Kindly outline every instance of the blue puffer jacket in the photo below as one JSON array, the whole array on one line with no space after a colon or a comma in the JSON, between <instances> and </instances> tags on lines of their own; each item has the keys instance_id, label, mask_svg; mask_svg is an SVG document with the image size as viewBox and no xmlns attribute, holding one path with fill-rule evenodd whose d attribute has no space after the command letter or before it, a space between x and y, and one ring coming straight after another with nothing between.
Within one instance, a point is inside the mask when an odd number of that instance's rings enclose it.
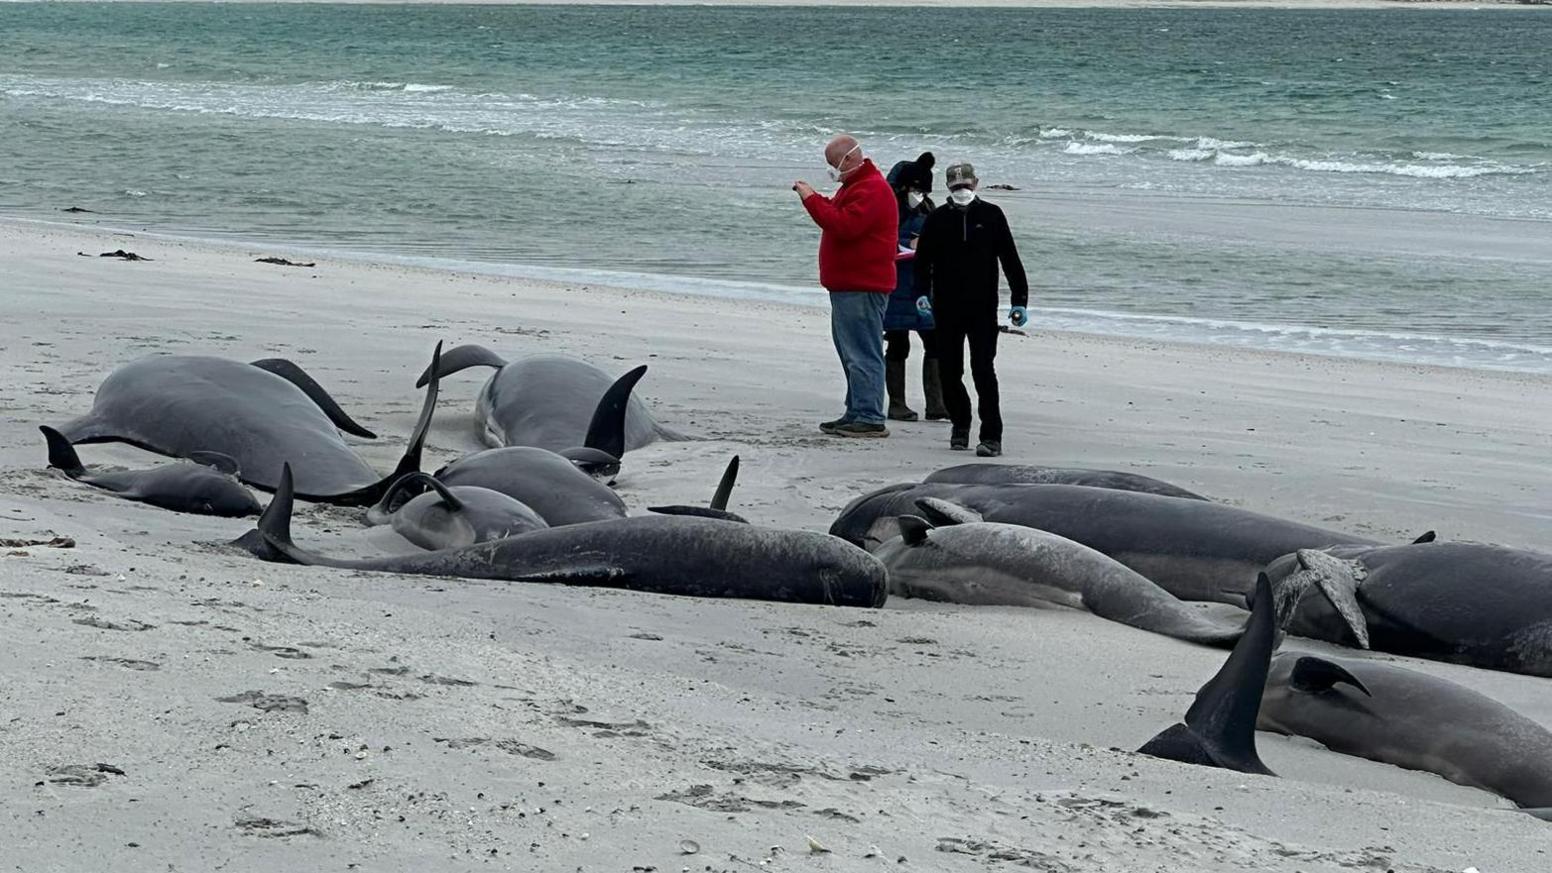
<instances>
[{"instance_id":1,"label":"blue puffer jacket","mask_svg":"<svg viewBox=\"0 0 1552 873\"><path fill-rule=\"evenodd\" d=\"M932 330L935 326L931 313L921 313L916 306L916 295L914 291L914 252L896 261L896 286L889 299L884 317L884 330L889 331L901 330L924 331ZM899 227L899 242L901 246L909 246L911 240L918 236L925 223L930 208L911 211L902 205ZM891 187L895 185L902 167L907 162L901 161L893 167L888 177Z\"/></svg>"}]
</instances>

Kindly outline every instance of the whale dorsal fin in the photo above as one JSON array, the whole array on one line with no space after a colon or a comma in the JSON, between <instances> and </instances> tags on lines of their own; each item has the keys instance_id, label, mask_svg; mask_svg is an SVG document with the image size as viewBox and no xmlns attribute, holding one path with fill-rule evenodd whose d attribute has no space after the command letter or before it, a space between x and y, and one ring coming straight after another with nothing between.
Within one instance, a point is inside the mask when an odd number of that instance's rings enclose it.
<instances>
[{"instance_id":1,"label":"whale dorsal fin","mask_svg":"<svg viewBox=\"0 0 1552 873\"><path fill-rule=\"evenodd\" d=\"M712 509L723 510L727 509L732 491L736 483L740 467L740 459L739 455L734 455L727 465L709 505Z\"/></svg>"},{"instance_id":2,"label":"whale dorsal fin","mask_svg":"<svg viewBox=\"0 0 1552 873\"><path fill-rule=\"evenodd\" d=\"M250 362L250 365L284 378L303 391L337 428L347 433L367 438L375 438L376 434L354 421L338 404L329 393L297 364L287 359L273 358Z\"/></svg>"},{"instance_id":3,"label":"whale dorsal fin","mask_svg":"<svg viewBox=\"0 0 1552 873\"><path fill-rule=\"evenodd\" d=\"M215 451L192 451L187 454L187 459L195 463L214 469L231 476L237 476L240 472L239 464L234 458L227 454Z\"/></svg>"},{"instance_id":4,"label":"whale dorsal fin","mask_svg":"<svg viewBox=\"0 0 1552 873\"><path fill-rule=\"evenodd\" d=\"M1333 662L1313 656L1302 656L1296 661L1288 682L1294 689L1307 693L1320 693L1331 689L1335 684L1344 683L1352 686L1368 696L1373 696L1361 681L1345 668Z\"/></svg>"},{"instance_id":5,"label":"whale dorsal fin","mask_svg":"<svg viewBox=\"0 0 1552 873\"><path fill-rule=\"evenodd\" d=\"M1299 572L1307 575L1341 616L1361 648L1370 649L1370 640L1365 616L1357 600L1358 585L1364 574L1361 566L1355 562L1341 559L1318 550L1302 549L1295 553L1301 568Z\"/></svg>"},{"instance_id":6,"label":"whale dorsal fin","mask_svg":"<svg viewBox=\"0 0 1552 873\"><path fill-rule=\"evenodd\" d=\"M73 478L85 473L84 467L72 445L59 431L47 426L40 426L40 430L45 437L48 451L48 463L50 467L56 468Z\"/></svg>"},{"instance_id":7,"label":"whale dorsal fin","mask_svg":"<svg viewBox=\"0 0 1552 873\"><path fill-rule=\"evenodd\" d=\"M603 451L617 458L622 458L625 451L625 427L631 393L648 369L646 365L640 365L618 378L605 392L600 399L591 418L584 442L584 447Z\"/></svg>"},{"instance_id":8,"label":"whale dorsal fin","mask_svg":"<svg viewBox=\"0 0 1552 873\"><path fill-rule=\"evenodd\" d=\"M896 520L900 530L902 539L908 547L916 547L926 543L930 532L934 527L931 522L923 518L915 516L899 516Z\"/></svg>"},{"instance_id":9,"label":"whale dorsal fin","mask_svg":"<svg viewBox=\"0 0 1552 873\"><path fill-rule=\"evenodd\" d=\"M1429 530L1412 541L1412 544L1422 544L1434 542L1437 538L1437 534L1434 530Z\"/></svg>"},{"instance_id":10,"label":"whale dorsal fin","mask_svg":"<svg viewBox=\"0 0 1552 873\"><path fill-rule=\"evenodd\" d=\"M944 526L980 522L984 519L980 513L956 503L939 498L927 497L915 501L925 518L937 526Z\"/></svg>"},{"instance_id":11,"label":"whale dorsal fin","mask_svg":"<svg viewBox=\"0 0 1552 873\"><path fill-rule=\"evenodd\" d=\"M440 357L439 361L426 369L416 382L415 388L424 387L430 380L433 370L439 379L468 368L479 366L487 366L499 369L507 364L506 360L483 346L470 344L455 347Z\"/></svg>"}]
</instances>

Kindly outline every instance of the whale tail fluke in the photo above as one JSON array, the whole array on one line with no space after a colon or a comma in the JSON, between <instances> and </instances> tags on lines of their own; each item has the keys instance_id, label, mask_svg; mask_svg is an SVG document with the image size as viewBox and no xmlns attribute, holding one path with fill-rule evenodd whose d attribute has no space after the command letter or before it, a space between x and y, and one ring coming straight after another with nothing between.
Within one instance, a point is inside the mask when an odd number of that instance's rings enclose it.
<instances>
[{"instance_id":1,"label":"whale tail fluke","mask_svg":"<svg viewBox=\"0 0 1552 873\"><path fill-rule=\"evenodd\" d=\"M1263 573L1258 577L1251 615L1242 635L1218 672L1199 690L1182 723L1171 726L1140 748L1138 752L1156 757L1262 775L1275 775L1259 758L1255 744L1256 723L1277 634L1274 616L1275 608L1267 575Z\"/></svg>"}]
</instances>

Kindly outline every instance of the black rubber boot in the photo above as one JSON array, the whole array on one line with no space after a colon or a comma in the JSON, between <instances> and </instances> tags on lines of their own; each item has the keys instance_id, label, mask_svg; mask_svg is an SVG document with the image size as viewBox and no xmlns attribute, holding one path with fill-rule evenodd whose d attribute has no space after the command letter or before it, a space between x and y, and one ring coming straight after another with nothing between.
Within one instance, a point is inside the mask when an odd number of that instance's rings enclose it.
<instances>
[{"instance_id":1,"label":"black rubber boot","mask_svg":"<svg viewBox=\"0 0 1552 873\"><path fill-rule=\"evenodd\" d=\"M950 418L943 401L941 378L939 374L938 363L934 357L923 360L922 371L922 379L925 398L925 418L929 421L944 421Z\"/></svg>"},{"instance_id":2,"label":"black rubber boot","mask_svg":"<svg viewBox=\"0 0 1552 873\"><path fill-rule=\"evenodd\" d=\"M919 415L907 406L905 396L905 360L886 360L886 390L888 398L887 418L891 420L906 421L916 421Z\"/></svg>"}]
</instances>

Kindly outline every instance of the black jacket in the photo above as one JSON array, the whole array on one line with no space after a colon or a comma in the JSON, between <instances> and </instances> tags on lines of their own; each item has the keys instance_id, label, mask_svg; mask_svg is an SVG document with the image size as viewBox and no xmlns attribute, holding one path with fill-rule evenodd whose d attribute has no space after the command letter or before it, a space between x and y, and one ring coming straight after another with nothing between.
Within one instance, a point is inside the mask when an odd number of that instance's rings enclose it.
<instances>
[{"instance_id":1,"label":"black jacket","mask_svg":"<svg viewBox=\"0 0 1552 873\"><path fill-rule=\"evenodd\" d=\"M967 317L995 313L998 303L998 263L1008 280L1012 306L1028 306L1028 282L1005 216L1000 208L977 197L966 208L944 203L929 215L921 231L914 263L916 293L931 297L934 314Z\"/></svg>"}]
</instances>

